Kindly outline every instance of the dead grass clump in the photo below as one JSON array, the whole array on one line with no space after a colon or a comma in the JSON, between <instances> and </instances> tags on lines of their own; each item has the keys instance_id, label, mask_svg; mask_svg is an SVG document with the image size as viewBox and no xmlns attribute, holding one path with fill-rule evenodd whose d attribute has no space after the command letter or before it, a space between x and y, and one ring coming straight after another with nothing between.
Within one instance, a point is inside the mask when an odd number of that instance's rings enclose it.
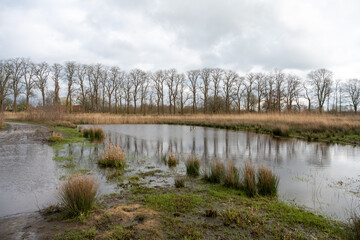
<instances>
[{"instance_id":1,"label":"dead grass clump","mask_svg":"<svg viewBox=\"0 0 360 240\"><path fill-rule=\"evenodd\" d=\"M192 155L188 157L185 164L186 166L186 171L187 175L192 176L190 177L195 177L199 176L200 164L199 158L196 156Z\"/></svg>"},{"instance_id":2,"label":"dead grass clump","mask_svg":"<svg viewBox=\"0 0 360 240\"><path fill-rule=\"evenodd\" d=\"M245 165L243 171L243 181L242 185L245 192L248 197L252 197L256 195L256 182L255 176L256 176L255 172L255 168L253 164L251 162L247 161L245 161Z\"/></svg>"},{"instance_id":3,"label":"dead grass clump","mask_svg":"<svg viewBox=\"0 0 360 240\"><path fill-rule=\"evenodd\" d=\"M79 215L84 214L91 210L95 202L98 188L98 185L96 181L93 176L90 176L78 174L70 177L62 184L59 195L60 201L64 208L66 212L70 215L75 216Z\"/></svg>"},{"instance_id":4,"label":"dead grass clump","mask_svg":"<svg viewBox=\"0 0 360 240\"><path fill-rule=\"evenodd\" d=\"M241 187L241 184L239 171L234 164L232 160L230 160L228 166L227 170L225 174L224 182L224 186L233 188L238 189L242 188Z\"/></svg>"},{"instance_id":5,"label":"dead grass clump","mask_svg":"<svg viewBox=\"0 0 360 240\"><path fill-rule=\"evenodd\" d=\"M173 153L170 153L167 160L167 163L169 167L175 167L177 165L178 161L174 155Z\"/></svg>"},{"instance_id":6,"label":"dead grass clump","mask_svg":"<svg viewBox=\"0 0 360 240\"><path fill-rule=\"evenodd\" d=\"M48 140L51 142L59 142L63 140L63 135L60 133L58 133L54 131L51 133L51 135Z\"/></svg>"},{"instance_id":7,"label":"dead grass clump","mask_svg":"<svg viewBox=\"0 0 360 240\"><path fill-rule=\"evenodd\" d=\"M181 188L185 186L185 182L186 178L182 176L176 176L174 180L175 184L176 189L177 188Z\"/></svg>"},{"instance_id":8,"label":"dead grass clump","mask_svg":"<svg viewBox=\"0 0 360 240\"><path fill-rule=\"evenodd\" d=\"M257 184L258 193L261 195L266 196L275 196L277 195L279 180L278 176L274 175L271 170L262 165L258 168L257 179L258 179Z\"/></svg>"},{"instance_id":9,"label":"dead grass clump","mask_svg":"<svg viewBox=\"0 0 360 240\"><path fill-rule=\"evenodd\" d=\"M118 146L108 143L105 150L104 150L102 155L98 162L99 165L105 167L123 168L125 166L126 160L126 155L124 151Z\"/></svg>"},{"instance_id":10,"label":"dead grass clump","mask_svg":"<svg viewBox=\"0 0 360 240\"><path fill-rule=\"evenodd\" d=\"M204 179L209 182L212 183L221 183L224 178L225 174L225 167L223 163L218 159L217 158L216 162L212 162L211 165L209 173L205 172Z\"/></svg>"}]
</instances>

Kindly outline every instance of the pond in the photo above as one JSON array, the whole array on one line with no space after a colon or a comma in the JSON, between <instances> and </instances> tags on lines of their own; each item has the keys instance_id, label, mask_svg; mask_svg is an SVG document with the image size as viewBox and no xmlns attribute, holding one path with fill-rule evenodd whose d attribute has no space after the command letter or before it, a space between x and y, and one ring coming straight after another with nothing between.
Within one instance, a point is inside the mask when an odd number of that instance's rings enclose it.
<instances>
[{"instance_id":1,"label":"pond","mask_svg":"<svg viewBox=\"0 0 360 240\"><path fill-rule=\"evenodd\" d=\"M186 172L184 163L188 155L195 154L200 158L202 171L208 168L213 159L219 159L225 163L232 160L239 169L243 166L245 160L251 161L256 165L263 164L271 169L280 177L279 190L279 198L284 201L305 207L319 213L343 220L348 217L348 211L352 208L359 205L360 193L360 148L335 144L315 143L294 139L280 140L267 135L236 131L210 128L168 125L101 125L106 135L105 143L99 144L82 143L65 145L58 150L43 144L29 144L0 146L0 216L34 211L56 201L56 193L62 178L72 173L80 171L95 175L100 185L101 194L121 191L128 186L131 176L142 176L139 181L148 186L166 186L173 187L173 175L184 175ZM108 141L122 147L128 156L127 165L122 182L108 181L109 171L97 167L97 158ZM173 152L180 160L180 164L174 168L167 167L162 160L162 156Z\"/></svg>"}]
</instances>

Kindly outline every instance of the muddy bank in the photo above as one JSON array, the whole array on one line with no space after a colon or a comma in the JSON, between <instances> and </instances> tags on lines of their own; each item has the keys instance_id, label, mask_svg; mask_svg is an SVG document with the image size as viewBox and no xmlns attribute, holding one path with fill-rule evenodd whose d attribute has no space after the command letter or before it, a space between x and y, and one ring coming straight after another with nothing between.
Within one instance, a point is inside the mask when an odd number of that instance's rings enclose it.
<instances>
[{"instance_id":1,"label":"muddy bank","mask_svg":"<svg viewBox=\"0 0 360 240\"><path fill-rule=\"evenodd\" d=\"M24 143L28 144L35 143L43 143L47 142L47 140L50 134L50 129L44 126L28 124L24 123L6 122L8 123L9 127L0 131L0 145L24 144Z\"/></svg>"}]
</instances>

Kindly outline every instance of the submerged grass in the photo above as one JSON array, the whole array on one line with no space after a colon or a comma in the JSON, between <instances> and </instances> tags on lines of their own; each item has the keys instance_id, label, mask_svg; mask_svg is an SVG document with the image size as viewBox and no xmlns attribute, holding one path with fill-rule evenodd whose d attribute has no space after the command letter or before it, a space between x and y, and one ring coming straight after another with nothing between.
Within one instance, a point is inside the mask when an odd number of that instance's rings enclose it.
<instances>
[{"instance_id":1,"label":"submerged grass","mask_svg":"<svg viewBox=\"0 0 360 240\"><path fill-rule=\"evenodd\" d=\"M102 141L104 138L104 133L103 128L99 127L93 127L89 128L85 128L81 129L81 131L83 135L84 138L90 138L92 142L93 141Z\"/></svg>"},{"instance_id":2,"label":"submerged grass","mask_svg":"<svg viewBox=\"0 0 360 240\"><path fill-rule=\"evenodd\" d=\"M196 156L192 155L188 157L185 163L186 169L187 176L188 175L192 177L196 177L199 176L200 164L199 158Z\"/></svg>"},{"instance_id":3,"label":"submerged grass","mask_svg":"<svg viewBox=\"0 0 360 240\"><path fill-rule=\"evenodd\" d=\"M242 188L241 187L240 175L239 171L234 164L232 160L230 160L228 164L228 167L225 174L224 182L224 186L233 188L238 189Z\"/></svg>"},{"instance_id":4,"label":"submerged grass","mask_svg":"<svg viewBox=\"0 0 360 240\"><path fill-rule=\"evenodd\" d=\"M183 176L176 176L174 179L174 184L176 188L181 188L185 186L185 182L186 178Z\"/></svg>"},{"instance_id":5,"label":"submerged grass","mask_svg":"<svg viewBox=\"0 0 360 240\"><path fill-rule=\"evenodd\" d=\"M59 195L60 201L64 208L66 213L72 216L77 216L83 214L85 214L91 210L94 204L97 195L98 185L96 181L93 176L89 176L80 174L76 174L67 178L67 180L61 185Z\"/></svg>"},{"instance_id":6,"label":"submerged grass","mask_svg":"<svg viewBox=\"0 0 360 240\"><path fill-rule=\"evenodd\" d=\"M111 144L113 143L108 143L105 150L104 150L102 155L100 159L98 160L98 164L103 167L109 167L120 168L124 168L124 167L126 163L126 155L124 151L118 146Z\"/></svg>"}]
</instances>

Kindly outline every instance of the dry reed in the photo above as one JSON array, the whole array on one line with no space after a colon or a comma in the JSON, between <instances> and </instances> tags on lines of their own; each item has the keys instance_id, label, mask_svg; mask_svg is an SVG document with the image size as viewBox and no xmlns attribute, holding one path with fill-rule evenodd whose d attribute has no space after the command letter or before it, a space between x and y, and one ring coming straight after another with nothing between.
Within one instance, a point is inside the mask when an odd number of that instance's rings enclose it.
<instances>
[{"instance_id":1,"label":"dry reed","mask_svg":"<svg viewBox=\"0 0 360 240\"><path fill-rule=\"evenodd\" d=\"M186 171L187 175L192 176L190 177L195 177L199 176L200 164L199 158L196 156L192 155L188 157L185 163L186 167Z\"/></svg>"},{"instance_id":2,"label":"dry reed","mask_svg":"<svg viewBox=\"0 0 360 240\"><path fill-rule=\"evenodd\" d=\"M108 143L105 150L104 150L102 155L100 159L99 158L98 163L100 166L107 167L122 168L125 166L126 162L126 155L124 151L118 146Z\"/></svg>"},{"instance_id":3,"label":"dry reed","mask_svg":"<svg viewBox=\"0 0 360 240\"><path fill-rule=\"evenodd\" d=\"M243 181L242 186L245 192L248 197L252 197L256 195L256 181L255 176L256 176L255 172L255 168L253 164L251 162L247 161L245 161L243 172Z\"/></svg>"},{"instance_id":4,"label":"dry reed","mask_svg":"<svg viewBox=\"0 0 360 240\"><path fill-rule=\"evenodd\" d=\"M51 142L59 142L63 140L63 135L60 133L58 133L54 131L51 133L51 135L48 140Z\"/></svg>"},{"instance_id":5,"label":"dry reed","mask_svg":"<svg viewBox=\"0 0 360 240\"><path fill-rule=\"evenodd\" d=\"M183 176L176 176L174 179L174 183L176 188L181 188L185 186L185 182L186 178Z\"/></svg>"},{"instance_id":6,"label":"dry reed","mask_svg":"<svg viewBox=\"0 0 360 240\"><path fill-rule=\"evenodd\" d=\"M59 197L62 204L66 212L70 215L74 216L84 214L91 210L96 199L97 192L98 188L98 184L94 178L94 176L90 176L78 174L79 175L70 176L62 185L60 189Z\"/></svg>"},{"instance_id":7,"label":"dry reed","mask_svg":"<svg viewBox=\"0 0 360 240\"><path fill-rule=\"evenodd\" d=\"M262 165L258 168L257 180L258 178L257 185L258 192L260 195L267 196L276 196L277 194L279 179L275 174L273 174L271 170Z\"/></svg>"}]
</instances>

